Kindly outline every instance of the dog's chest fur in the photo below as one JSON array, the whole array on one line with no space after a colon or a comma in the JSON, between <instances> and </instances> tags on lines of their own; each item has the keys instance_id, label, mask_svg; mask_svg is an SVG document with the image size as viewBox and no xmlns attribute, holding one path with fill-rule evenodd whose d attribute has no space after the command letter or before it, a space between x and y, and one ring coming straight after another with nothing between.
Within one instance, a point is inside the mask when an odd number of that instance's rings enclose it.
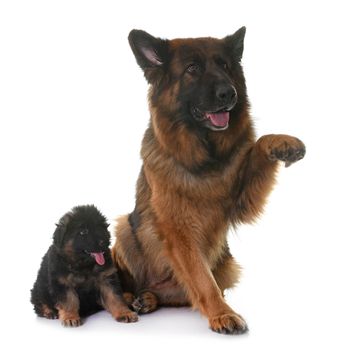
<instances>
[{"instance_id":1,"label":"dog's chest fur","mask_svg":"<svg viewBox=\"0 0 350 350\"><path fill-rule=\"evenodd\" d=\"M79 288L90 289L95 288L107 277L112 274L116 272L116 268L109 266L104 266L102 267L96 264L92 263L85 265L84 264L80 265L76 263L72 262L64 262L66 263L61 265L64 266L60 272L59 282L64 285L70 288Z\"/></svg>"}]
</instances>

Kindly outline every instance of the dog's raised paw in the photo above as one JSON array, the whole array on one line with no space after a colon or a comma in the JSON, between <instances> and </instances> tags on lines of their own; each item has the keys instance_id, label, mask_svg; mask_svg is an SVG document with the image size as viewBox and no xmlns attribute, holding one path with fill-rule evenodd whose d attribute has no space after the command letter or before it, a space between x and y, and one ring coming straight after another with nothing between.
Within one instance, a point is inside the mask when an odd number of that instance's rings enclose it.
<instances>
[{"instance_id":1,"label":"dog's raised paw","mask_svg":"<svg viewBox=\"0 0 350 350\"><path fill-rule=\"evenodd\" d=\"M217 316L209 319L210 327L215 332L223 334L242 334L248 332L248 327L244 319L239 315L235 313L230 314L226 314Z\"/></svg>"},{"instance_id":2,"label":"dog's raised paw","mask_svg":"<svg viewBox=\"0 0 350 350\"><path fill-rule=\"evenodd\" d=\"M260 144L267 154L268 159L272 161L277 161L277 160L285 162L285 166L288 167L292 164L304 158L306 152L306 148L303 142L297 138L292 136L286 135L265 135L258 140Z\"/></svg>"},{"instance_id":3,"label":"dog's raised paw","mask_svg":"<svg viewBox=\"0 0 350 350\"><path fill-rule=\"evenodd\" d=\"M304 157L306 152L305 147L300 140L300 144L295 146L291 146L286 141L284 144L277 148L273 148L271 151L270 155L270 159L275 160L279 160L285 162L285 166L288 167L295 162L299 161L300 160Z\"/></svg>"}]
</instances>

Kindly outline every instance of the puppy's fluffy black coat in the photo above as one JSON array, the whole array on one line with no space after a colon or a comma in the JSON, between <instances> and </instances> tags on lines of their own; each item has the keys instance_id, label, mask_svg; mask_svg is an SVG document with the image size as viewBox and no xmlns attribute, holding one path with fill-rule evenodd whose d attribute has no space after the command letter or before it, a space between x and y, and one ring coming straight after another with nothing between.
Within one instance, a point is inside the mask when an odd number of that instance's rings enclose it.
<instances>
[{"instance_id":1,"label":"puppy's fluffy black coat","mask_svg":"<svg viewBox=\"0 0 350 350\"><path fill-rule=\"evenodd\" d=\"M104 308L111 313L116 320L126 322L132 322L137 321L137 315L128 308L123 299L116 268L113 265L109 248L110 240L106 218L92 205L75 207L61 218L53 235L53 243L43 258L37 279L31 292L31 301L38 316L49 318L59 318L64 326L80 326L81 318Z\"/></svg>"}]
</instances>

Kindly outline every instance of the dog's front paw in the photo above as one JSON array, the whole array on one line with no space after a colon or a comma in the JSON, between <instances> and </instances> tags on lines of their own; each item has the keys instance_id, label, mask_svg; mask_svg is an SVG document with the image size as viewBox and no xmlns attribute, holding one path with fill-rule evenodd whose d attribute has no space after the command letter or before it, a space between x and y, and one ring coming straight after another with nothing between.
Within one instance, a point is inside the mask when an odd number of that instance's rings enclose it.
<instances>
[{"instance_id":1,"label":"dog's front paw","mask_svg":"<svg viewBox=\"0 0 350 350\"><path fill-rule=\"evenodd\" d=\"M242 334L248 331L248 327L244 319L239 315L235 313L226 314L217 316L209 319L210 328L214 331L218 333L225 334Z\"/></svg>"},{"instance_id":2,"label":"dog's front paw","mask_svg":"<svg viewBox=\"0 0 350 350\"><path fill-rule=\"evenodd\" d=\"M286 167L301 159L305 156L306 150L305 146L302 141L295 137L287 135L266 135L257 140L263 150L266 154L269 160L274 161L279 160L285 162Z\"/></svg>"},{"instance_id":3,"label":"dog's front paw","mask_svg":"<svg viewBox=\"0 0 350 350\"><path fill-rule=\"evenodd\" d=\"M158 306L158 301L156 296L152 293L148 291L140 293L140 295L133 301L132 305L132 308L137 312L141 314L144 314L152 312L156 310Z\"/></svg>"},{"instance_id":4,"label":"dog's front paw","mask_svg":"<svg viewBox=\"0 0 350 350\"><path fill-rule=\"evenodd\" d=\"M119 322L127 323L136 322L138 321L138 317L137 313L134 312L130 310L128 311L123 312L119 313L116 317L116 320Z\"/></svg>"},{"instance_id":5,"label":"dog's front paw","mask_svg":"<svg viewBox=\"0 0 350 350\"><path fill-rule=\"evenodd\" d=\"M69 318L65 319L61 319L61 322L64 327L78 327L82 325L81 319L79 318Z\"/></svg>"},{"instance_id":6,"label":"dog's front paw","mask_svg":"<svg viewBox=\"0 0 350 350\"><path fill-rule=\"evenodd\" d=\"M80 320L79 314L77 310L73 311L68 311L64 308L62 306L58 306L58 315L62 325L66 327L77 327L82 325L81 318Z\"/></svg>"}]
</instances>

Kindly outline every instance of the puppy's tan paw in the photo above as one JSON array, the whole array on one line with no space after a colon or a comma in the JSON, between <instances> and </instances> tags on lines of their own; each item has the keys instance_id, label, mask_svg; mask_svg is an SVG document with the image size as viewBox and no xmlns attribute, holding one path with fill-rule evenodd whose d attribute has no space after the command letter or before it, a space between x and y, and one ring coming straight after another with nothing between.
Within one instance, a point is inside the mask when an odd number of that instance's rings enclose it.
<instances>
[{"instance_id":1,"label":"puppy's tan paw","mask_svg":"<svg viewBox=\"0 0 350 350\"><path fill-rule=\"evenodd\" d=\"M78 327L82 325L81 319L79 318L71 318L67 319L62 319L61 322L64 327Z\"/></svg>"},{"instance_id":2,"label":"puppy's tan paw","mask_svg":"<svg viewBox=\"0 0 350 350\"><path fill-rule=\"evenodd\" d=\"M50 307L45 304L44 303L41 307L40 315L48 319L56 319L58 318L58 314L56 310L51 309Z\"/></svg>"},{"instance_id":3,"label":"puppy's tan paw","mask_svg":"<svg viewBox=\"0 0 350 350\"><path fill-rule=\"evenodd\" d=\"M134 312L130 310L128 311L120 313L117 317L116 315L116 319L118 322L129 323L136 322L138 321L138 317L137 313Z\"/></svg>"}]
</instances>

